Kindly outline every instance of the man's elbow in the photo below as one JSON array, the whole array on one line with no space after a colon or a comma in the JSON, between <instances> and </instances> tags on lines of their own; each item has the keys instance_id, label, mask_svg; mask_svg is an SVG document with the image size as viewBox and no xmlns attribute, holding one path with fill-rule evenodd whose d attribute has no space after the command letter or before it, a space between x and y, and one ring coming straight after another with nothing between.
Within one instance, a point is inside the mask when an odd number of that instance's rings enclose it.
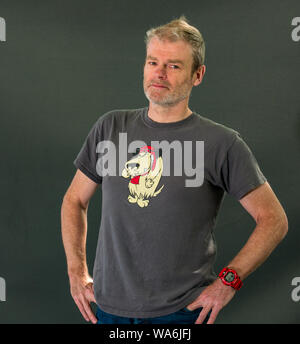
<instances>
[{"instance_id":1,"label":"man's elbow","mask_svg":"<svg viewBox=\"0 0 300 344\"><path fill-rule=\"evenodd\" d=\"M276 229L279 241L283 240L286 235L288 231L288 219L284 211L282 211L282 212L273 218L274 224L274 226Z\"/></svg>"},{"instance_id":2,"label":"man's elbow","mask_svg":"<svg viewBox=\"0 0 300 344\"><path fill-rule=\"evenodd\" d=\"M268 214L265 213L263 216L259 216L257 223L258 224L266 225L267 227L272 228L272 231L275 236L278 240L279 241L283 240L286 235L287 234L289 225L288 224L288 219L284 210L283 209L280 211L272 212L268 212Z\"/></svg>"},{"instance_id":3,"label":"man's elbow","mask_svg":"<svg viewBox=\"0 0 300 344\"><path fill-rule=\"evenodd\" d=\"M288 221L288 220L287 216L285 212L283 212L282 217L281 224L282 222L281 226L281 230L282 236L281 240L285 237L288 231L289 226Z\"/></svg>"}]
</instances>

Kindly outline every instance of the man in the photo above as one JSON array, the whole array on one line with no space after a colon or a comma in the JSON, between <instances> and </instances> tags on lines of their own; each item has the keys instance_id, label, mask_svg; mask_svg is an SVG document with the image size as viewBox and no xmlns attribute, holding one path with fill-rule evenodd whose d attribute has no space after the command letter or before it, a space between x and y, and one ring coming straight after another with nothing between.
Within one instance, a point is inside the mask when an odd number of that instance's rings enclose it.
<instances>
[{"instance_id":1,"label":"man","mask_svg":"<svg viewBox=\"0 0 300 344\"><path fill-rule=\"evenodd\" d=\"M254 156L238 132L193 112L188 106L191 89L202 82L205 72L204 57L205 47L201 33L182 17L163 26L149 30L146 39L146 56L144 68L144 91L150 106L140 109L111 111L100 117L91 130L74 163L78 170L64 197L62 207L62 234L66 255L72 296L84 318L88 321L103 323L214 323L219 312L233 297L247 276L257 268L270 254L287 233L288 223L284 210L261 171ZM225 192L235 197L254 219L257 224L245 245L217 277L213 270L216 248L213 232ZM89 201L100 183L102 188L102 202L101 223L92 279L89 274L86 261L87 212ZM91 309L90 301L98 304L97 319Z\"/></svg>"}]
</instances>

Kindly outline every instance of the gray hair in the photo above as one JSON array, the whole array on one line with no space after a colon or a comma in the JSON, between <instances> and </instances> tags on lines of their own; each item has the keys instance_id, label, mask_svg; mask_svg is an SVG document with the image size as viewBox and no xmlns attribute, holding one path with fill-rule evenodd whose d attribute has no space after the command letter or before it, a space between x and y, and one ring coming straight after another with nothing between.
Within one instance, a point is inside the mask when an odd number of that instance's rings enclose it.
<instances>
[{"instance_id":1,"label":"gray hair","mask_svg":"<svg viewBox=\"0 0 300 344\"><path fill-rule=\"evenodd\" d=\"M154 36L160 39L165 39L174 42L180 40L184 41L191 45L193 53L192 75L200 66L204 64L205 54L205 43L201 33L198 29L188 23L186 17L182 15L179 19L175 19L168 23L160 26L149 29L146 33L145 39L146 47L147 48L150 41Z\"/></svg>"}]
</instances>

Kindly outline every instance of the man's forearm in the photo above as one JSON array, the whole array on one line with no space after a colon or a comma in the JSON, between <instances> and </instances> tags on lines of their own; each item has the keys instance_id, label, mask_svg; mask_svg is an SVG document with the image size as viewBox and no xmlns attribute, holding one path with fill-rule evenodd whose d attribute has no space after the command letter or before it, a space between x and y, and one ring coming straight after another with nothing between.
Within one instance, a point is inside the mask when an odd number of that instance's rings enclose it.
<instances>
[{"instance_id":1,"label":"man's forearm","mask_svg":"<svg viewBox=\"0 0 300 344\"><path fill-rule=\"evenodd\" d=\"M87 208L83 208L78 202L72 200L65 197L62 204L61 211L61 226L63 243L67 260L67 264L69 277L77 276L86 277L88 274L86 259L86 246L87 224Z\"/></svg>"},{"instance_id":2,"label":"man's forearm","mask_svg":"<svg viewBox=\"0 0 300 344\"><path fill-rule=\"evenodd\" d=\"M260 221L257 225L246 243L240 251L228 265L230 267L237 271L238 274L242 280L244 279L258 267L263 263L287 233L287 223L285 218L276 219L272 218L267 218Z\"/></svg>"}]
</instances>

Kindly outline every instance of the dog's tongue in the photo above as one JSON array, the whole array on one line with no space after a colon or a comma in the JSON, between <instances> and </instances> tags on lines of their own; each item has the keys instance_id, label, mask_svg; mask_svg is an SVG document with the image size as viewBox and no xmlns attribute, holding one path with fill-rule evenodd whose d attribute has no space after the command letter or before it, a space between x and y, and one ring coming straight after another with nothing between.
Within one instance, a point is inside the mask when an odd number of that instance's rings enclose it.
<instances>
[{"instance_id":1,"label":"dog's tongue","mask_svg":"<svg viewBox=\"0 0 300 344\"><path fill-rule=\"evenodd\" d=\"M139 181L140 175L133 177L130 182L134 184L139 184Z\"/></svg>"}]
</instances>

